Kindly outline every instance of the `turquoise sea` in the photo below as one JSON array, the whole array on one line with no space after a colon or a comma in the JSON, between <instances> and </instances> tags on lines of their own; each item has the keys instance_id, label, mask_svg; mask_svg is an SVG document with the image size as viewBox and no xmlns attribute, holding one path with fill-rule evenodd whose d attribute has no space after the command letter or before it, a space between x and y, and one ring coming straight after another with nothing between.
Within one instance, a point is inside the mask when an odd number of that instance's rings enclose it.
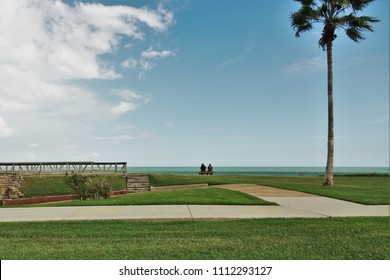
<instances>
[{"instance_id":1,"label":"turquoise sea","mask_svg":"<svg viewBox=\"0 0 390 280\"><path fill-rule=\"evenodd\" d=\"M268 175L291 176L318 176L324 174L325 168L323 167L240 167L226 167L214 166L214 175L231 175L235 174L250 175ZM197 174L200 168L198 167L131 167L127 166L127 173L167 174ZM389 174L389 167L335 167L333 172L337 175L366 174L376 173L379 174Z\"/></svg>"}]
</instances>

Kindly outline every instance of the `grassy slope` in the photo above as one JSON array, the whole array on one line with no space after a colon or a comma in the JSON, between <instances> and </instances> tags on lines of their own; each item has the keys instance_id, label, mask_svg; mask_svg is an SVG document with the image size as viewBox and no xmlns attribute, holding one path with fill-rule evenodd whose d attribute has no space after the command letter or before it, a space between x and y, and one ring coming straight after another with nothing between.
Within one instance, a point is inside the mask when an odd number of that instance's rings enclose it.
<instances>
[{"instance_id":1,"label":"grassy slope","mask_svg":"<svg viewBox=\"0 0 390 280\"><path fill-rule=\"evenodd\" d=\"M301 219L267 219L216 221L175 221L153 222L107 221L41 222L0 223L0 259L166 259L307 259L390 259L390 245L388 241L390 237L389 218L385 217L359 218Z\"/></svg>"},{"instance_id":2,"label":"grassy slope","mask_svg":"<svg viewBox=\"0 0 390 280\"><path fill-rule=\"evenodd\" d=\"M52 195L56 195L69 194L69 189L65 183L63 175L47 175L43 176L35 175L24 175L24 182L21 187L21 192L27 197L48 196ZM115 178L115 182L113 186L113 190L122 190L126 188L126 184L125 177L121 176L113 175Z\"/></svg>"},{"instance_id":3,"label":"grassy slope","mask_svg":"<svg viewBox=\"0 0 390 280\"><path fill-rule=\"evenodd\" d=\"M167 205L174 204L181 205L179 204L221 205L275 205L274 203L268 202L241 192L224 189L210 188L204 188L206 189L183 190L175 190L160 192L155 192L132 194L101 200L75 201L64 202L52 204L28 205L34 207L40 206L42 207L51 206L49 207L58 206L91 206L114 205Z\"/></svg>"},{"instance_id":4,"label":"grassy slope","mask_svg":"<svg viewBox=\"0 0 390 280\"><path fill-rule=\"evenodd\" d=\"M389 196L390 192L389 183L390 177L335 177L335 186L332 188L326 188L322 187L322 177L295 177L273 176L230 175L216 175L210 176L188 175L168 175L154 174L150 176L152 185L156 186L179 185L185 184L206 183L213 185L239 183L246 183L263 185L306 192L365 204L389 204ZM21 189L26 197L66 194L69 193L62 176L25 176L25 181ZM118 176L115 184L113 188L117 190L125 188L125 178Z\"/></svg>"},{"instance_id":5,"label":"grassy slope","mask_svg":"<svg viewBox=\"0 0 390 280\"><path fill-rule=\"evenodd\" d=\"M255 184L276 187L285 189L294 190L340 199L365 204L382 205L389 204L390 184L390 177L336 177L334 187L330 188L322 187L322 177L303 177L265 176L239 175L204 176L190 175L167 175L155 174L150 176L152 183L156 186L161 186L181 184L202 183L206 183L213 185L239 183Z\"/></svg>"}]
</instances>

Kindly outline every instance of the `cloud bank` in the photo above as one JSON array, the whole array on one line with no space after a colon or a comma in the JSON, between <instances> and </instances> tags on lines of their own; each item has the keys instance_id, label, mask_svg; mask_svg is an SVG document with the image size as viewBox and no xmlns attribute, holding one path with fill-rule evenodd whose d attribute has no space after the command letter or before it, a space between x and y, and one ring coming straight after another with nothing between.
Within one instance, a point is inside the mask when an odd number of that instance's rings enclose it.
<instances>
[{"instance_id":1,"label":"cloud bank","mask_svg":"<svg viewBox=\"0 0 390 280\"><path fill-rule=\"evenodd\" d=\"M173 23L173 14L160 6L153 9L144 7L138 8L127 6L105 6L99 3L65 2L57 0L6 0L1 2L0 18L0 139L16 137L26 137L29 132L44 135L49 138L59 134L65 135L69 130L86 132L86 127L91 127L100 120L114 118L137 109L141 105L147 103L148 98L128 89L113 89L106 93L110 96L115 95L118 100L114 102L108 98L102 98L89 87L83 86L83 81L93 82L98 81L113 81L123 79L122 69L135 67L136 62L130 60L115 65L115 56L121 48L125 48L123 41L129 46L138 42L145 42L149 36L166 32ZM154 67L145 65L142 70L143 74ZM158 58L166 57L171 53L162 52ZM142 58L142 52L133 54ZM150 48L143 51L150 54ZM147 62L152 57L148 57L143 63Z\"/></svg>"}]
</instances>

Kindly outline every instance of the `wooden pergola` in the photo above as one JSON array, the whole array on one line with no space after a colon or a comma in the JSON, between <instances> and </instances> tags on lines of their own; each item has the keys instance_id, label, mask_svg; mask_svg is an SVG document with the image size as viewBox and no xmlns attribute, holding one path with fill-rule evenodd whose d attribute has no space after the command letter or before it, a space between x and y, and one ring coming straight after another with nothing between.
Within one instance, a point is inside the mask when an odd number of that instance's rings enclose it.
<instances>
[{"instance_id":1,"label":"wooden pergola","mask_svg":"<svg viewBox=\"0 0 390 280\"><path fill-rule=\"evenodd\" d=\"M121 173L125 175L127 172L127 162L100 162L85 161L81 162L0 162L0 173L5 173L16 172L26 174L65 174L66 172L87 173L112 173L119 174Z\"/></svg>"}]
</instances>

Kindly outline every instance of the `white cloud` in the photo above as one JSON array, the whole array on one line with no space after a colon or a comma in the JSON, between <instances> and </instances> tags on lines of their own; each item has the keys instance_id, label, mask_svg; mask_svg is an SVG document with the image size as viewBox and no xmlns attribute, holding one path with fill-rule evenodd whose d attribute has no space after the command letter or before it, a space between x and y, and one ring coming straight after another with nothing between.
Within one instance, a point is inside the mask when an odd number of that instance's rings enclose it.
<instances>
[{"instance_id":1,"label":"white cloud","mask_svg":"<svg viewBox=\"0 0 390 280\"><path fill-rule=\"evenodd\" d=\"M68 5L60 1L44 0L37 1L25 0L23 1L3 1L0 13L0 32L2 36L0 43L0 72L2 88L1 95L2 101L9 103L7 109L15 108L26 109L26 104L21 103L26 97L30 100L28 107L39 107L40 104L35 104L37 99L43 95L47 98L64 98L67 94L61 81L77 79L117 79L122 77L109 62L100 60L100 55L114 52L120 41L120 36L127 36L137 40L145 37L141 23L157 31L165 31L172 22L172 15L160 7L156 10L140 9L123 6L104 6L100 4L86 4L77 2L74 6ZM135 60L129 60L122 66L131 68Z\"/></svg>"},{"instance_id":2,"label":"white cloud","mask_svg":"<svg viewBox=\"0 0 390 280\"><path fill-rule=\"evenodd\" d=\"M148 98L131 91L118 91L117 96L121 100L113 101L98 95L102 93L102 89L95 93L94 80L106 80L114 82L122 77L121 69L138 67L136 60L129 59L121 64L114 57L122 47L122 42L126 41L126 52L132 52L131 57L141 57L141 52L134 46L138 43L144 45L149 37L166 31L173 22L173 14L160 6L155 9L105 5L94 3L83 3L79 1L41 0L2 0L1 4L0 15L0 138L11 137L22 134L12 146L14 153L22 157L26 154L29 144L35 141L40 143L39 149L56 149L58 139L68 146L101 129L102 124L108 124L117 116L136 109L142 102L147 104ZM89 80L88 87L84 86L83 80ZM39 138L44 136L45 142L41 143ZM143 64L142 69L152 69ZM12 119L12 128L8 123ZM105 92L111 94L110 89Z\"/></svg>"},{"instance_id":3,"label":"white cloud","mask_svg":"<svg viewBox=\"0 0 390 280\"><path fill-rule=\"evenodd\" d=\"M15 134L15 130L9 127L9 126L5 120L0 116L0 138L3 138L11 136Z\"/></svg>"},{"instance_id":4,"label":"white cloud","mask_svg":"<svg viewBox=\"0 0 390 280\"><path fill-rule=\"evenodd\" d=\"M155 50L154 47L149 47L149 48L141 52L139 60L137 60L131 57L121 62L120 66L124 69L139 70L138 78L144 78L147 72L153 69L156 65L156 61L160 59L166 58L172 56L176 56L175 52L168 50Z\"/></svg>"},{"instance_id":5,"label":"white cloud","mask_svg":"<svg viewBox=\"0 0 390 280\"><path fill-rule=\"evenodd\" d=\"M282 70L286 73L294 74L305 73L309 73L315 71L319 71L326 68L327 64L326 60L322 58L318 57L315 57L311 58L304 58L290 65L287 66Z\"/></svg>"},{"instance_id":6,"label":"white cloud","mask_svg":"<svg viewBox=\"0 0 390 280\"><path fill-rule=\"evenodd\" d=\"M114 79L120 77L110 66L99 62L98 56L112 51L119 44L118 35L122 34L137 38L139 37L137 32L131 33L126 30L126 25L130 29L136 29L134 24L129 24L111 12L115 8L92 4L85 4L79 3L74 6L70 6L60 1L43 0L39 1L6 1L5 5L11 10L0 26L2 37L0 60L2 65L12 65L27 72L32 72L39 78L46 80L83 79L97 78L102 79ZM89 10L99 9L100 13L109 15L99 17L98 21L90 16ZM133 14L134 21L138 20L137 15ZM3 17L5 12L2 8L1 16Z\"/></svg>"},{"instance_id":7,"label":"white cloud","mask_svg":"<svg viewBox=\"0 0 390 280\"><path fill-rule=\"evenodd\" d=\"M100 141L112 143L116 143L125 141L140 140L152 137L151 135L132 136L130 135L124 134L126 135L121 135L106 137L93 137L94 140L98 140Z\"/></svg>"},{"instance_id":8,"label":"white cloud","mask_svg":"<svg viewBox=\"0 0 390 280\"><path fill-rule=\"evenodd\" d=\"M112 94L118 96L127 101L144 100L146 104L148 101L148 99L144 96L135 92L136 91L126 89L122 90L116 89L114 90L112 90Z\"/></svg>"},{"instance_id":9,"label":"white cloud","mask_svg":"<svg viewBox=\"0 0 390 280\"><path fill-rule=\"evenodd\" d=\"M122 68L129 69L134 69L136 68L138 64L137 60L133 59L134 58L130 58L124 61L120 64Z\"/></svg>"},{"instance_id":10,"label":"white cloud","mask_svg":"<svg viewBox=\"0 0 390 280\"><path fill-rule=\"evenodd\" d=\"M113 107L112 107L110 111L116 116L118 116L137 109L140 105L141 102L145 104L149 102L148 98L131 90L124 89L120 90L119 89L115 89L111 91L111 94L116 96L122 99L119 104Z\"/></svg>"},{"instance_id":11,"label":"white cloud","mask_svg":"<svg viewBox=\"0 0 390 280\"><path fill-rule=\"evenodd\" d=\"M139 30L138 26L132 23L135 22L140 22L145 24L157 31L166 31L169 25L173 23L173 15L171 12L167 11L160 5L155 11L144 8L136 8L128 6L104 6L100 4L85 4L81 3L77 5L82 14L85 15L89 22L98 28L105 29L116 29L121 31L121 33L131 36L143 38L145 34Z\"/></svg>"},{"instance_id":12,"label":"white cloud","mask_svg":"<svg viewBox=\"0 0 390 280\"><path fill-rule=\"evenodd\" d=\"M174 52L167 50L157 51L152 48L149 48L141 53L141 57L144 59L156 59L165 58L170 56L174 56L175 54Z\"/></svg>"},{"instance_id":13,"label":"white cloud","mask_svg":"<svg viewBox=\"0 0 390 280\"><path fill-rule=\"evenodd\" d=\"M137 105L135 103L127 102L122 101L121 103L111 109L111 112L116 115L118 115L118 116L134 110L137 109Z\"/></svg>"},{"instance_id":14,"label":"white cloud","mask_svg":"<svg viewBox=\"0 0 390 280\"><path fill-rule=\"evenodd\" d=\"M141 68L143 71L147 71L151 70L155 67L155 63L151 62L147 60L141 60L140 63Z\"/></svg>"}]
</instances>

